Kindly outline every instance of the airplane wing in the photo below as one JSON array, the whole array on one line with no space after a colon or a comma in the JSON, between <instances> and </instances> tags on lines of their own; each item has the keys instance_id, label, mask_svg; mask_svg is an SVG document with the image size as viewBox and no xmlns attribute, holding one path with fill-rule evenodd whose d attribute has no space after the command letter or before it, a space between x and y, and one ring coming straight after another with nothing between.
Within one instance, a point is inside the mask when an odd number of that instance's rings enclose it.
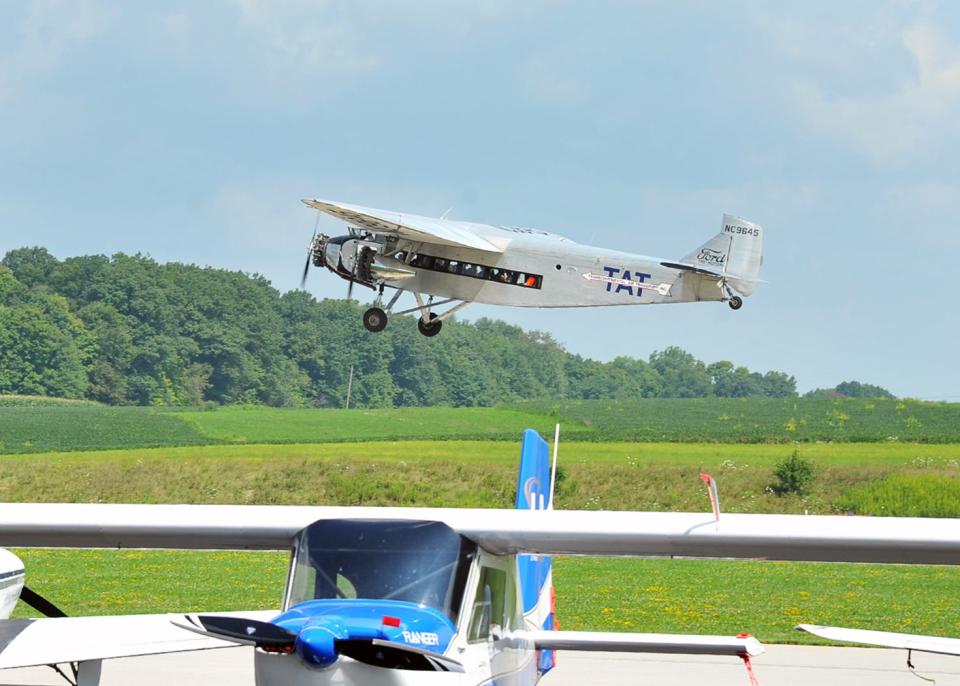
<instances>
[{"instance_id":1,"label":"airplane wing","mask_svg":"<svg viewBox=\"0 0 960 686\"><path fill-rule=\"evenodd\" d=\"M230 647L237 644L192 633L171 623L172 615L156 614L152 615L132 615L0 620L0 669L101 660L106 659ZM277 615L278 610L221 614L267 620Z\"/></svg>"},{"instance_id":2,"label":"airplane wing","mask_svg":"<svg viewBox=\"0 0 960 686\"><path fill-rule=\"evenodd\" d=\"M288 550L297 531L320 519L396 519L441 521L495 554L518 553L659 556L933 564L956 564L960 556L960 519L834 516L725 514L718 523L711 514L693 513L550 510L534 511L487 509L217 505L0 504L0 547L59 547Z\"/></svg>"},{"instance_id":3,"label":"airplane wing","mask_svg":"<svg viewBox=\"0 0 960 686\"><path fill-rule=\"evenodd\" d=\"M303 203L313 208L342 220L353 226L376 233L395 235L410 240L461 247L501 254L503 250L479 235L466 223L362 207L336 202L314 199L303 199Z\"/></svg>"},{"instance_id":4,"label":"airplane wing","mask_svg":"<svg viewBox=\"0 0 960 686\"><path fill-rule=\"evenodd\" d=\"M587 651L689 654L703 655L756 656L766 651L757 639L747 635L734 637L698 635L565 631L524 632L516 635L533 641L537 649L549 649Z\"/></svg>"},{"instance_id":5,"label":"airplane wing","mask_svg":"<svg viewBox=\"0 0 960 686\"><path fill-rule=\"evenodd\" d=\"M960 656L960 639L857 629L804 624L800 624L795 628L832 641L849 642L882 647L895 648L948 655L955 655Z\"/></svg>"}]
</instances>

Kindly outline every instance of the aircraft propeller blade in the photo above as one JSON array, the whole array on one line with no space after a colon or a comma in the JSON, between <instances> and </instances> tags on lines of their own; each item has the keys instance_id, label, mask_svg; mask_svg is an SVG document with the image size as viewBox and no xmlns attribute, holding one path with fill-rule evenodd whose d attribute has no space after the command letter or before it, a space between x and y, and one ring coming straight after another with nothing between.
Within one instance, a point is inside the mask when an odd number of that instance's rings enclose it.
<instances>
[{"instance_id":1,"label":"aircraft propeller blade","mask_svg":"<svg viewBox=\"0 0 960 686\"><path fill-rule=\"evenodd\" d=\"M352 294L354 283L354 279L351 277L349 281L348 289L347 294L347 301L352 300Z\"/></svg>"},{"instance_id":2,"label":"aircraft propeller blade","mask_svg":"<svg viewBox=\"0 0 960 686\"><path fill-rule=\"evenodd\" d=\"M315 222L307 258L300 283L300 288L304 289L308 273L313 256L313 249L318 230L321 212L317 211Z\"/></svg>"},{"instance_id":3,"label":"aircraft propeller blade","mask_svg":"<svg viewBox=\"0 0 960 686\"><path fill-rule=\"evenodd\" d=\"M310 266L311 265L312 255L308 253L308 254L300 282L300 288L301 290L305 289L305 286Z\"/></svg>"},{"instance_id":4,"label":"aircraft propeller blade","mask_svg":"<svg viewBox=\"0 0 960 686\"><path fill-rule=\"evenodd\" d=\"M238 617L207 615L186 615L185 619L190 625L175 622L178 626L213 637L276 651L285 649L292 650L295 644L297 635L272 623Z\"/></svg>"},{"instance_id":5,"label":"aircraft propeller blade","mask_svg":"<svg viewBox=\"0 0 960 686\"><path fill-rule=\"evenodd\" d=\"M39 612L48 617L66 617L67 615L59 608L51 602L25 585L22 587L20 595L20 600Z\"/></svg>"}]
</instances>

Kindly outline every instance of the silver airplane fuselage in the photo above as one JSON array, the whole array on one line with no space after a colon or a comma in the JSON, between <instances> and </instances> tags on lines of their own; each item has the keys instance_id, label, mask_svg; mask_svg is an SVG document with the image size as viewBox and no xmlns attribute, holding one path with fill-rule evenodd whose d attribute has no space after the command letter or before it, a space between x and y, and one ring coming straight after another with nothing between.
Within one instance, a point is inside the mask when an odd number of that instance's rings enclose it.
<instances>
[{"instance_id":1,"label":"silver airplane fuselage","mask_svg":"<svg viewBox=\"0 0 960 686\"><path fill-rule=\"evenodd\" d=\"M662 259L578 244L559 237L546 237L517 234L502 254L438 244L427 244L369 236L363 238L343 237L336 254L328 254L324 265L344 277L352 273L358 250L369 249L376 252L371 265L371 279L357 282L373 287L379 285L463 301L506 306L552 308L651 304L725 300L725 295L717 279L706 280L695 274L663 266ZM507 276L502 280L490 275L492 271Z\"/></svg>"}]
</instances>

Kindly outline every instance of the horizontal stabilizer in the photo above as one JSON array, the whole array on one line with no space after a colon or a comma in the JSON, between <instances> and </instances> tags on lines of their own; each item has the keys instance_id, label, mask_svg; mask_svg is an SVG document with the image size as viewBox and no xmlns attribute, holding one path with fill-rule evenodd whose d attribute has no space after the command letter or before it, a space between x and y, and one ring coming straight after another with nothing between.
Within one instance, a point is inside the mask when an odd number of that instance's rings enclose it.
<instances>
[{"instance_id":1,"label":"horizontal stabilizer","mask_svg":"<svg viewBox=\"0 0 960 686\"><path fill-rule=\"evenodd\" d=\"M891 648L896 648L921 652L960 656L960 640L956 639L930 636L825 626L802 624L795 627L799 630L833 641L847 642Z\"/></svg>"},{"instance_id":2,"label":"horizontal stabilizer","mask_svg":"<svg viewBox=\"0 0 960 686\"><path fill-rule=\"evenodd\" d=\"M718 279L726 278L726 275L722 272L693 265L687 263L663 261L661 265L669 268L696 273L707 276L714 277Z\"/></svg>"},{"instance_id":3,"label":"horizontal stabilizer","mask_svg":"<svg viewBox=\"0 0 960 686\"><path fill-rule=\"evenodd\" d=\"M514 637L532 640L537 649L548 649L586 651L652 653L702 655L756 656L766 651L757 639L747 635L734 637L698 635L564 631L524 632Z\"/></svg>"}]
</instances>

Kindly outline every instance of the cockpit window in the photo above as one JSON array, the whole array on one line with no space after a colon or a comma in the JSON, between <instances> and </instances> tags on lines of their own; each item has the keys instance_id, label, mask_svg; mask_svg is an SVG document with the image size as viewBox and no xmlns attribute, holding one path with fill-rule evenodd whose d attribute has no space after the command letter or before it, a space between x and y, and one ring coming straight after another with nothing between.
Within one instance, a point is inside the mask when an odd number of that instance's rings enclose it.
<instances>
[{"instance_id":1,"label":"cockpit window","mask_svg":"<svg viewBox=\"0 0 960 686\"><path fill-rule=\"evenodd\" d=\"M304 529L298 537L287 597L284 604L285 610L305 600L358 598L407 601L440 610L456 623L470 565L476 553L476 546L440 522L359 520L321 520Z\"/></svg>"}]
</instances>

